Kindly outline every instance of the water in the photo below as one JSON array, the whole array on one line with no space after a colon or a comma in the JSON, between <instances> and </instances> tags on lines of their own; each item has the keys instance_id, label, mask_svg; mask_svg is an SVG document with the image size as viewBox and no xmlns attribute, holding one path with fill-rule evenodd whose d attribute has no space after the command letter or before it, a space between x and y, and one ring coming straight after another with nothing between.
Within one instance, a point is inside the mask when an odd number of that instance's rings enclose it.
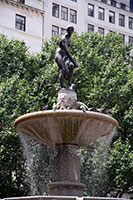
<instances>
[{"instance_id":1,"label":"water","mask_svg":"<svg viewBox=\"0 0 133 200\"><path fill-rule=\"evenodd\" d=\"M107 195L109 179L107 169L107 164L109 156L109 149L113 138L116 133L114 131L112 134L99 138L97 141L87 147L82 148L79 150L79 154L81 158L81 181L86 184L86 186L85 195L92 196L105 196Z\"/></svg>"},{"instance_id":2,"label":"water","mask_svg":"<svg viewBox=\"0 0 133 200\"><path fill-rule=\"evenodd\" d=\"M81 159L81 182L85 184L86 184L86 188L85 195L96 196L104 196L107 192L108 180L108 176L106 168L107 163L109 155L109 148L113 138L115 134L115 131L111 134L98 139L97 141L87 147L81 148L80 149L78 153ZM53 160L55 153L54 149L49 148L38 142L29 136L20 134L22 135L20 136L24 151L24 155L26 159L27 172L28 176L27 178L29 183L30 188L30 192L29 195L42 195L47 194L47 185L52 179L53 164Z\"/></svg>"},{"instance_id":3,"label":"water","mask_svg":"<svg viewBox=\"0 0 133 200\"><path fill-rule=\"evenodd\" d=\"M23 134L20 135L21 142L23 146L24 157L26 158L26 168L28 176L27 177L27 182L29 183L30 191L28 195L42 195L47 194L47 185L49 181L50 180L51 180L53 166L52 165L55 152L54 150L43 145L38 142L31 137Z\"/></svg>"}]
</instances>

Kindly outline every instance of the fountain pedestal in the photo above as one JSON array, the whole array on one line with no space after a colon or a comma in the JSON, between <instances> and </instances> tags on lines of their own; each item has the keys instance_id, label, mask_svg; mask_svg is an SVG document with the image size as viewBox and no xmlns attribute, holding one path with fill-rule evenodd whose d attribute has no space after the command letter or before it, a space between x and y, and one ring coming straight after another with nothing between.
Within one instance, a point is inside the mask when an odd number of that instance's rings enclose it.
<instances>
[{"instance_id":1,"label":"fountain pedestal","mask_svg":"<svg viewBox=\"0 0 133 200\"><path fill-rule=\"evenodd\" d=\"M48 185L49 193L51 195L55 195L76 196L83 196L83 191L85 187L85 185L81 183L80 182L80 160L78 156L77 155L77 151L79 148L79 146L78 145L70 144L59 144L55 146L58 152L56 156L55 155L54 163L53 182Z\"/></svg>"},{"instance_id":2,"label":"fountain pedestal","mask_svg":"<svg viewBox=\"0 0 133 200\"><path fill-rule=\"evenodd\" d=\"M85 185L80 182L80 162L79 158L76 153L79 147L86 146L90 144L100 137L108 134L112 132L118 126L118 122L113 118L107 115L95 112L87 111L76 110L77 106L77 95L74 90L61 89L58 94L57 110L53 111L54 110L36 112L27 114L20 117L15 121L15 127L17 131L21 134L26 134L32 136L38 140L45 145L50 146L56 148L58 153L55 157L54 164L54 169L52 182L48 184L49 193L50 195L63 196L82 196Z\"/></svg>"}]
</instances>

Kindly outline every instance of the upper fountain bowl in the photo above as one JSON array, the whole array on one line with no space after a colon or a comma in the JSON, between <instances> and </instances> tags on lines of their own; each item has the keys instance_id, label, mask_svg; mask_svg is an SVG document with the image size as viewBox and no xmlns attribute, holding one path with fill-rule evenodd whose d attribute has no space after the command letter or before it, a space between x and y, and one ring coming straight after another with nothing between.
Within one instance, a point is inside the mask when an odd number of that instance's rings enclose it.
<instances>
[{"instance_id":1,"label":"upper fountain bowl","mask_svg":"<svg viewBox=\"0 0 133 200\"><path fill-rule=\"evenodd\" d=\"M93 142L98 138L109 134L115 130L118 126L118 122L113 118L108 115L95 112L87 111L85 112L77 110L60 110L54 111L50 110L48 111L43 111L26 114L20 117L15 120L15 127L18 133L26 134L32 136L38 140L42 143L49 146L55 147L56 144L60 144L64 143L69 144L76 144L80 146L84 146L88 145Z\"/></svg>"}]
</instances>

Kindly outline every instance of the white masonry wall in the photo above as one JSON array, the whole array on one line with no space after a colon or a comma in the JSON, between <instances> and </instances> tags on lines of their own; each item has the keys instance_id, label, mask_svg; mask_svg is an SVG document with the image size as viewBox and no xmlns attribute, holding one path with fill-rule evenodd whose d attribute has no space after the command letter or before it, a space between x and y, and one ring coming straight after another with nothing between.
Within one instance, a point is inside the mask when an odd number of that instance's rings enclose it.
<instances>
[{"instance_id":1,"label":"white masonry wall","mask_svg":"<svg viewBox=\"0 0 133 200\"><path fill-rule=\"evenodd\" d=\"M8 36L8 38L15 38L19 40L24 40L27 46L30 47L31 47L30 50L32 52L37 52L41 50L42 42L42 14L20 4L20 5L15 4L17 3L9 3L5 1L0 1L0 33ZM26 17L26 31L22 31L15 28L15 18L16 14L18 14Z\"/></svg>"}]
</instances>

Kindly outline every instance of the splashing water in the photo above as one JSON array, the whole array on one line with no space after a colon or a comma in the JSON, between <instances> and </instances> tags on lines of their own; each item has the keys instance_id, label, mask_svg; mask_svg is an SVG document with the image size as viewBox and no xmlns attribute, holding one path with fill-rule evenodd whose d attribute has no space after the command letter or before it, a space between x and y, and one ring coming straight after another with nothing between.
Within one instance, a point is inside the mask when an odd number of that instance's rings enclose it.
<instances>
[{"instance_id":1,"label":"splashing water","mask_svg":"<svg viewBox=\"0 0 133 200\"><path fill-rule=\"evenodd\" d=\"M109 148L113 138L116 133L115 130L114 132L106 136L100 138L95 142L87 147L81 148L79 150L78 155L80 156L81 162L81 178L82 182L86 184L86 190L84 194L86 195L95 196L103 196L105 195L108 182L108 176L106 168L107 161L109 156ZM27 178L30 186L30 194L28 195L42 195L47 194L47 185L50 181L52 179L53 163L53 159L56 151L43 145L38 142L31 137L24 134L20 135L21 142L23 146L24 155L26 159L27 172L28 176Z\"/></svg>"},{"instance_id":2,"label":"splashing water","mask_svg":"<svg viewBox=\"0 0 133 200\"><path fill-rule=\"evenodd\" d=\"M30 191L29 195L42 195L47 194L47 185L49 181L50 179L51 181L52 168L53 168L52 164L53 162L52 161L55 153L53 149L49 148L38 142L31 137L24 134L21 134L20 137L23 148L24 158L25 156L26 162L26 168L28 176L27 177L27 182L29 183Z\"/></svg>"},{"instance_id":3,"label":"splashing water","mask_svg":"<svg viewBox=\"0 0 133 200\"><path fill-rule=\"evenodd\" d=\"M99 138L96 142L92 144L87 147L81 148L78 153L81 159L81 181L86 184L86 189L84 195L95 196L105 196L107 195L109 178L108 176L107 169L107 164L109 156L109 149L113 138L116 133L115 131L110 134L106 136Z\"/></svg>"}]
</instances>

